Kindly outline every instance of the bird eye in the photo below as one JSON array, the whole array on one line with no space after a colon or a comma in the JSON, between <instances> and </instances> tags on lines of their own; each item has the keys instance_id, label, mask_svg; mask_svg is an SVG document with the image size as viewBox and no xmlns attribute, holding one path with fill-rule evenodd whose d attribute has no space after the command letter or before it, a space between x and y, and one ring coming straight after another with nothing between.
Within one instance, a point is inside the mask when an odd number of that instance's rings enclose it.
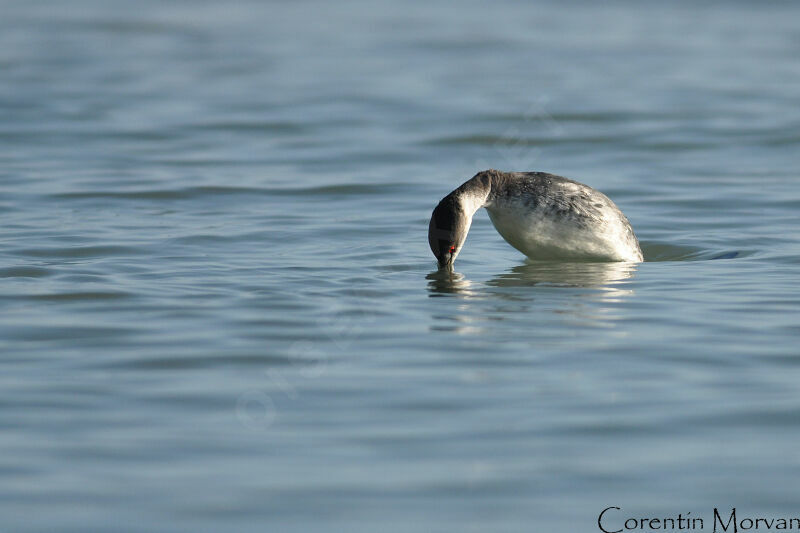
<instances>
[{"instance_id":1,"label":"bird eye","mask_svg":"<svg viewBox=\"0 0 800 533\"><path fill-rule=\"evenodd\" d=\"M453 254L455 251L456 247L454 246L450 246L449 251L450 254Z\"/></svg>"}]
</instances>

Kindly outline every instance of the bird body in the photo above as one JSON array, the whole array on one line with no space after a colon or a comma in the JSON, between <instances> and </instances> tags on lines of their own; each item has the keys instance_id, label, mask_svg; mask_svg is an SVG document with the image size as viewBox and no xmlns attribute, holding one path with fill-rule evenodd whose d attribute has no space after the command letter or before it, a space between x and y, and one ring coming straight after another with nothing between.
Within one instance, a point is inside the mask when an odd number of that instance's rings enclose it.
<instances>
[{"instance_id":1,"label":"bird body","mask_svg":"<svg viewBox=\"0 0 800 533\"><path fill-rule=\"evenodd\" d=\"M429 243L441 266L452 265L462 246L475 212L481 207L485 207L494 226L506 241L531 259L583 261L642 261L643 257L636 237L627 218L607 196L584 184L559 176L542 172L504 172L489 170L478 174L445 197L433 212L429 232Z\"/></svg>"}]
</instances>

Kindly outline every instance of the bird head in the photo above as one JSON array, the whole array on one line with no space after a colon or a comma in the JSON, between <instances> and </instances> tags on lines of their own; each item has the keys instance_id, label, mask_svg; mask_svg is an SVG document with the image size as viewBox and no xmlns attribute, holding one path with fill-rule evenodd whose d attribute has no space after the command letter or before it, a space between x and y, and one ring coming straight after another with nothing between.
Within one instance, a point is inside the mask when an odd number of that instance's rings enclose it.
<instances>
[{"instance_id":1,"label":"bird head","mask_svg":"<svg viewBox=\"0 0 800 533\"><path fill-rule=\"evenodd\" d=\"M429 226L429 245L438 262L439 269L452 268L453 264L464 243L470 226L471 220L458 197L454 194L450 194L439 202L432 214Z\"/></svg>"}]
</instances>

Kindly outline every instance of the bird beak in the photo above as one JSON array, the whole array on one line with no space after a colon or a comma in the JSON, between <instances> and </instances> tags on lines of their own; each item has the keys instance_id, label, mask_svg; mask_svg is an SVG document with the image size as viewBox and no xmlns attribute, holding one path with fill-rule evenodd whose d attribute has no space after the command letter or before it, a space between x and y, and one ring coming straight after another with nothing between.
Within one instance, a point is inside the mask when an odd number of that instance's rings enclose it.
<instances>
[{"instance_id":1,"label":"bird beak","mask_svg":"<svg viewBox=\"0 0 800 533\"><path fill-rule=\"evenodd\" d=\"M455 254L446 254L443 259L438 261L438 265L440 270L452 270L455 257Z\"/></svg>"}]
</instances>

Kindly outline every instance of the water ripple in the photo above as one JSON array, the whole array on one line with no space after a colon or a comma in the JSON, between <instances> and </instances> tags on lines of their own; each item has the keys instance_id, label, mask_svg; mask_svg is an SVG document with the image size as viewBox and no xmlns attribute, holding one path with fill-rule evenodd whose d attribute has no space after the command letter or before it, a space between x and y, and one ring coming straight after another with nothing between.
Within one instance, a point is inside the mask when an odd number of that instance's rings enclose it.
<instances>
[{"instance_id":1,"label":"water ripple","mask_svg":"<svg viewBox=\"0 0 800 533\"><path fill-rule=\"evenodd\" d=\"M33 257L50 258L84 258L129 255L141 255L146 253L146 250L138 247L111 245L96 245L94 246L58 247L29 248L18 250L14 253L21 255Z\"/></svg>"},{"instance_id":2,"label":"water ripple","mask_svg":"<svg viewBox=\"0 0 800 533\"><path fill-rule=\"evenodd\" d=\"M29 266L18 266L16 267L10 267L0 268L0 278L10 278L14 277L31 278L39 278L53 275L54 272L50 269L41 267Z\"/></svg>"},{"instance_id":3,"label":"water ripple","mask_svg":"<svg viewBox=\"0 0 800 533\"><path fill-rule=\"evenodd\" d=\"M203 186L164 190L110 191L87 191L55 193L48 196L55 199L119 199L142 200L182 200L231 195L256 196L292 196L307 197L311 196L364 195L386 194L399 187L391 184L383 184L357 183L355 184L337 184L308 187L285 188L247 187L221 186Z\"/></svg>"}]
</instances>

